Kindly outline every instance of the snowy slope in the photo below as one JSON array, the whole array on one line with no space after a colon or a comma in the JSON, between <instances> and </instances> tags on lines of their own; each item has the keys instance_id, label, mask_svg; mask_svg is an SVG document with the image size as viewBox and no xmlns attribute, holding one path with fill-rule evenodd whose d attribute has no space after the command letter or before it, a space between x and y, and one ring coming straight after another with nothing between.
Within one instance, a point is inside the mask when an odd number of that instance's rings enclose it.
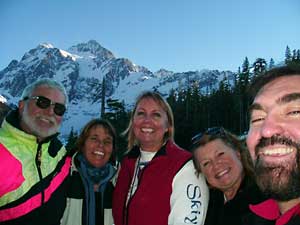
<instances>
[{"instance_id":1,"label":"snowy slope","mask_svg":"<svg viewBox=\"0 0 300 225\"><path fill-rule=\"evenodd\" d=\"M56 48L50 44L41 44L25 53L20 61L13 60L4 70L0 71L0 101L7 101L8 104L17 104L22 91L26 85L41 77L49 77L63 83L66 88L70 100L61 131L64 136L69 134L71 127L78 131L88 120L95 117L99 117L101 104L100 100L103 77L106 81L106 97L124 101L128 109L132 106L137 96L144 90L157 90L165 96L168 95L171 89L179 89L186 88L191 84L196 82L199 86L199 91L204 93L218 87L218 83L225 77L232 83L235 74L229 71L206 70L178 73L162 69L154 73L142 66L136 65L128 59L122 58L116 58L111 51L107 50L94 40L73 46L66 50Z\"/></svg>"}]
</instances>

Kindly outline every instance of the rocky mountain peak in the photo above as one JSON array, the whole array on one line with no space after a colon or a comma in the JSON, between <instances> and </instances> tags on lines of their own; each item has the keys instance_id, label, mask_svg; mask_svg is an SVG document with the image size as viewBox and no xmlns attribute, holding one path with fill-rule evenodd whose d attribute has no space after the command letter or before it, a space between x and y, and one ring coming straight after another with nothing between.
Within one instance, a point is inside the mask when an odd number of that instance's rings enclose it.
<instances>
[{"instance_id":1,"label":"rocky mountain peak","mask_svg":"<svg viewBox=\"0 0 300 225\"><path fill-rule=\"evenodd\" d=\"M66 50L59 49L47 43L41 44L25 53L20 61L14 60L4 69L0 73L0 95L6 98L9 105L11 103L16 104L25 86L42 77L47 77L62 82L66 89L69 97L69 103L67 112L64 118L64 123L62 134L67 136L72 126L75 130L79 130L89 119L99 116L101 101L101 96L103 96L102 83L105 79L105 93L106 98L116 99L124 102L127 107L131 107L140 92L146 90L157 90L165 96L169 95L170 89L177 90L188 87L196 80L199 87L199 92L210 90L218 87L218 82L227 76L232 83L233 72L228 71L207 70L197 71L193 71L178 73L162 69L154 73L143 66L137 65L125 58L115 58L112 52L103 47L97 41L91 40L86 43L81 43L73 46Z\"/></svg>"},{"instance_id":2,"label":"rocky mountain peak","mask_svg":"<svg viewBox=\"0 0 300 225\"><path fill-rule=\"evenodd\" d=\"M91 40L86 43L81 43L73 46L68 49L68 52L76 54L77 53L91 54L95 56L99 57L105 60L107 60L114 59L115 57L112 52L101 46L98 42L94 40Z\"/></svg>"}]
</instances>

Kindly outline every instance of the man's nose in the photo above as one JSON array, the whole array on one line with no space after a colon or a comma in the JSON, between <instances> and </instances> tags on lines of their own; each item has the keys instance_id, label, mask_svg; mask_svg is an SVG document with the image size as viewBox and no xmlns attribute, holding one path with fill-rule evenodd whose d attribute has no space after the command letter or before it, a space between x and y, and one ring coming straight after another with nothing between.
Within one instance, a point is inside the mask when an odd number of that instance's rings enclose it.
<instances>
[{"instance_id":1,"label":"man's nose","mask_svg":"<svg viewBox=\"0 0 300 225\"><path fill-rule=\"evenodd\" d=\"M279 119L272 115L268 115L263 122L263 124L261 128L261 136L264 137L268 138L273 136L274 135L282 134L283 130L282 124Z\"/></svg>"},{"instance_id":2,"label":"man's nose","mask_svg":"<svg viewBox=\"0 0 300 225\"><path fill-rule=\"evenodd\" d=\"M47 113L47 114L52 116L53 115L55 114L54 109L55 106L54 105L50 105L48 108L44 109Z\"/></svg>"}]
</instances>

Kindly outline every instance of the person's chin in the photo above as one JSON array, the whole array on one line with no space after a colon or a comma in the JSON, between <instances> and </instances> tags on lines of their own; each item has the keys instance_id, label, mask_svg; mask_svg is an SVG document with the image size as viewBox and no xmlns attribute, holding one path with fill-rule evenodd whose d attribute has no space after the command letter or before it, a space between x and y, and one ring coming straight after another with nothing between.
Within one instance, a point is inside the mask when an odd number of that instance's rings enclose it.
<instances>
[{"instance_id":1,"label":"person's chin","mask_svg":"<svg viewBox=\"0 0 300 225\"><path fill-rule=\"evenodd\" d=\"M35 122L35 126L39 127L43 129L53 129L56 125L54 122L47 120L36 119L34 122Z\"/></svg>"},{"instance_id":2,"label":"person's chin","mask_svg":"<svg viewBox=\"0 0 300 225\"><path fill-rule=\"evenodd\" d=\"M43 137L44 138L48 137L57 133L58 132L58 128L57 127L53 127L51 128L42 128L38 129L39 136Z\"/></svg>"}]
</instances>

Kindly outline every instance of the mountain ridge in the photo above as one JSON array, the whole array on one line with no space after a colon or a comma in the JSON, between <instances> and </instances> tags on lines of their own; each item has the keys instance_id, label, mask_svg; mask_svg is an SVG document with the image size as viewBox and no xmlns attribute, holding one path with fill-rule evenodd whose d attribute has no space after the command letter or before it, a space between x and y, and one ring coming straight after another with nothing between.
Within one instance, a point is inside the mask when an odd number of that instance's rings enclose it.
<instances>
[{"instance_id":1,"label":"mountain ridge","mask_svg":"<svg viewBox=\"0 0 300 225\"><path fill-rule=\"evenodd\" d=\"M94 117L99 117L102 88L102 82L105 77L106 85L105 94L107 98L118 99L125 102L127 108L131 107L139 93L144 90L157 90L164 96L168 95L171 89L178 90L185 89L191 85L197 85L200 92L206 94L217 88L220 81L226 78L231 85L234 81L235 73L228 71L208 70L180 72L181 73L160 69L159 71L153 72L143 66L134 64L130 59L122 58L116 58L112 52L102 46L95 40L90 41L72 46L66 50L60 49L55 47L49 43L43 43L25 53L21 60L12 60L7 67L0 71L0 94L6 99L9 104L16 104L25 86L37 79L43 77L48 77L56 80L62 82L66 89L70 101L66 115L63 122L62 131L62 135L67 135L70 131L72 126L77 131L89 120Z\"/></svg>"}]
</instances>

